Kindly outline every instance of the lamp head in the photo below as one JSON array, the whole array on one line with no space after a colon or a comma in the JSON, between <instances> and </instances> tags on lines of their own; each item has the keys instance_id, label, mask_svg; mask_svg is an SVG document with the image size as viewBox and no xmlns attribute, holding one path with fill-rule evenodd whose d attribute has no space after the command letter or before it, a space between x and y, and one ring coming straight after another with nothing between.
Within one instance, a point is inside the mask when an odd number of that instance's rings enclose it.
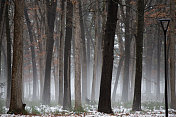
<instances>
[{"instance_id":1,"label":"lamp head","mask_svg":"<svg viewBox=\"0 0 176 117\"><path fill-rule=\"evenodd\" d=\"M162 27L163 31L167 32L170 21L170 19L159 19L160 22Z\"/></svg>"}]
</instances>

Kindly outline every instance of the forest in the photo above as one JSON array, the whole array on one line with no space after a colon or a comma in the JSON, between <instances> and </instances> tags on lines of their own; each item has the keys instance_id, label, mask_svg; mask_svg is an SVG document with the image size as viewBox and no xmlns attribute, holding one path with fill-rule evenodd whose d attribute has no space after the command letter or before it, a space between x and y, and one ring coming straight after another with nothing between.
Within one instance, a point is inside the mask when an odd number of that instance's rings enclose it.
<instances>
[{"instance_id":1,"label":"forest","mask_svg":"<svg viewBox=\"0 0 176 117\"><path fill-rule=\"evenodd\" d=\"M102 116L127 117L176 117L176 69L175 64L176 54L176 0L0 0L0 116L5 117L26 116L65 116L98 117Z\"/></svg>"}]
</instances>

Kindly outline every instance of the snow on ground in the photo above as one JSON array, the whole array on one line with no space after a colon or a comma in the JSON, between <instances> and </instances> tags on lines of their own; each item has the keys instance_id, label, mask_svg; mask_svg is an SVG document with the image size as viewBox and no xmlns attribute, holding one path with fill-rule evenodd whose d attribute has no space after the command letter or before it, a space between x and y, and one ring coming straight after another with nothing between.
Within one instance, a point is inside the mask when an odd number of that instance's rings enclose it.
<instances>
[{"instance_id":1,"label":"snow on ground","mask_svg":"<svg viewBox=\"0 0 176 117\"><path fill-rule=\"evenodd\" d=\"M63 111L62 106L54 106L52 107L44 105L39 105L41 106L37 106L29 107L27 105L26 110L32 115L19 115L1 114L0 116L3 117L41 117L39 116L48 117L66 117L64 116L71 117L165 117L165 109L164 111L161 107L159 110L155 109L152 111L148 109L144 109L143 107L143 111L131 112L131 108L128 108L128 109L121 106L113 108L114 115L113 113L113 115L97 112L97 106L90 105L86 105L84 108L85 112L77 112L64 110ZM176 111L170 109L169 112L169 117L176 117ZM4 108L7 113L8 109L6 108Z\"/></svg>"}]
</instances>

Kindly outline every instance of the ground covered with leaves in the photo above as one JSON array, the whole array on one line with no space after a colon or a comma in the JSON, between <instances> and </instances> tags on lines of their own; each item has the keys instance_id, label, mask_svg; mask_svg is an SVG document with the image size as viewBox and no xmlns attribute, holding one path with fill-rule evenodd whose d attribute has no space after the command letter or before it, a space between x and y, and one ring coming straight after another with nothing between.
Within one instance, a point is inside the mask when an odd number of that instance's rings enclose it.
<instances>
[{"instance_id":1,"label":"ground covered with leaves","mask_svg":"<svg viewBox=\"0 0 176 117\"><path fill-rule=\"evenodd\" d=\"M48 116L52 117L59 116L66 116L73 117L77 116L84 117L100 117L104 116L121 117L164 117L165 115L164 105L162 103L156 102L147 102L142 104L142 111L135 112L131 111L131 103L121 104L123 103L113 103L112 105L114 114L108 114L97 112L97 105L89 105L85 104L83 107L83 110L76 110L78 111L70 110L72 111L63 110L62 106L56 105L50 105L52 106L37 104L39 105L33 106L30 105L30 104L25 108L28 113L28 115L15 115L5 114L8 110L9 109L1 105L0 110L0 116L3 117L29 117L33 116L37 117L42 116ZM176 110L169 109L169 117L176 117Z\"/></svg>"}]
</instances>

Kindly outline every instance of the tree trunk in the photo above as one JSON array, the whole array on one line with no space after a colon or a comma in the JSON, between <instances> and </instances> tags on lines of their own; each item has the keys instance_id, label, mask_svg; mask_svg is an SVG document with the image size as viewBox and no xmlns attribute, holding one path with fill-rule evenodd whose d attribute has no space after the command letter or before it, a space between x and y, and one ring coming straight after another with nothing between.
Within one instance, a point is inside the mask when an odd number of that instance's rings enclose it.
<instances>
[{"instance_id":1,"label":"tree trunk","mask_svg":"<svg viewBox=\"0 0 176 117\"><path fill-rule=\"evenodd\" d=\"M63 105L63 109L71 109L71 91L70 87L71 89L70 84L70 69L71 69L70 65L71 61L70 63L71 51L71 47L72 31L72 26L73 10L73 6L71 1L69 0L67 2L66 22L66 32L65 41L64 56L64 92Z\"/></svg>"},{"instance_id":2,"label":"tree trunk","mask_svg":"<svg viewBox=\"0 0 176 117\"><path fill-rule=\"evenodd\" d=\"M100 93L98 107L98 111L100 112L109 113L113 113L111 107L111 84L112 76L113 60L114 56L113 52L114 48L114 42L117 19L117 16L118 4L113 2L118 2L118 0L109 0L108 3L108 9L107 20L106 25L105 34L103 38L104 45L103 52L103 60L102 73L101 78Z\"/></svg>"},{"instance_id":3,"label":"tree trunk","mask_svg":"<svg viewBox=\"0 0 176 117\"><path fill-rule=\"evenodd\" d=\"M147 47L145 48L147 48L146 52L147 50L146 55L146 93L147 95L151 95L151 89L152 84L152 80L151 76L152 78L151 72L152 74L152 63L153 57L152 59L153 51L153 42L152 35L150 34L148 39L146 40L147 42Z\"/></svg>"},{"instance_id":4,"label":"tree trunk","mask_svg":"<svg viewBox=\"0 0 176 117\"><path fill-rule=\"evenodd\" d=\"M39 21L37 19L38 15L37 17L37 12L35 9L35 17L37 29L38 39L38 45L40 54L39 55L39 65L40 79L40 100L42 100L43 88L44 82L43 73L44 75L43 71L44 71L43 59L42 50L43 52L42 48L42 44L41 40L42 36L41 38L42 32L42 26L39 27ZM41 20L40 23L42 25L43 20ZM37 1L35 1L37 3L35 4L39 6Z\"/></svg>"},{"instance_id":5,"label":"tree trunk","mask_svg":"<svg viewBox=\"0 0 176 117\"><path fill-rule=\"evenodd\" d=\"M135 111L140 111L141 109L141 91L142 75L142 62L143 46L143 39L144 23L144 0L138 0L137 3L137 12L138 10L137 19L137 23L138 21L137 28L136 45L136 64L135 81L134 94L132 110Z\"/></svg>"},{"instance_id":6,"label":"tree trunk","mask_svg":"<svg viewBox=\"0 0 176 117\"><path fill-rule=\"evenodd\" d=\"M33 100L36 100L37 98L37 89L36 91L37 87L37 70L35 56L35 47L33 43L34 43L33 34L30 20L28 14L26 7L26 6L25 4L24 13L28 29L30 41L31 44L30 45L32 60L33 75Z\"/></svg>"},{"instance_id":7,"label":"tree trunk","mask_svg":"<svg viewBox=\"0 0 176 117\"><path fill-rule=\"evenodd\" d=\"M74 5L73 9L74 13L74 20L73 20L74 22L75 32L74 36L75 48L74 47L75 51L74 59L75 61L74 60L75 66L75 110L80 110L81 107L82 109L81 102L81 66L80 61L81 57L80 59L81 56L80 56L82 44L81 46L81 31L80 22L79 18L80 20L79 5L82 3L79 3L79 0L77 0L75 4Z\"/></svg>"},{"instance_id":8,"label":"tree trunk","mask_svg":"<svg viewBox=\"0 0 176 117\"><path fill-rule=\"evenodd\" d=\"M118 83L121 70L122 66L123 66L124 56L121 56L119 62L119 64L117 70L115 82L113 91L112 96L112 101L114 102L116 98L116 94Z\"/></svg>"},{"instance_id":9,"label":"tree trunk","mask_svg":"<svg viewBox=\"0 0 176 117\"><path fill-rule=\"evenodd\" d=\"M1 65L1 60L2 46L2 40L4 36L4 28L5 24L4 26L5 22L4 24L5 19L4 21L5 17L5 9L6 7L5 0L2 0L0 10L0 79L2 77L1 72L1 68L2 70Z\"/></svg>"},{"instance_id":10,"label":"tree trunk","mask_svg":"<svg viewBox=\"0 0 176 117\"><path fill-rule=\"evenodd\" d=\"M9 6L7 3L6 10L6 29L7 43L7 94L6 107L8 107L9 109L10 103L10 98L11 96L10 97L11 91L11 76L12 78L11 73L11 40L10 33L9 18L9 14L8 16L9 12Z\"/></svg>"},{"instance_id":11,"label":"tree trunk","mask_svg":"<svg viewBox=\"0 0 176 117\"><path fill-rule=\"evenodd\" d=\"M64 50L64 36L65 32L64 34L65 30L65 9L64 11L65 5L65 0L62 0L61 3L61 11L62 9L61 13L62 11L61 16L61 30L60 39L59 54L59 104L63 105L63 71L64 73L63 68L64 70L63 66L64 68L63 62L64 62L63 58Z\"/></svg>"},{"instance_id":12,"label":"tree trunk","mask_svg":"<svg viewBox=\"0 0 176 117\"><path fill-rule=\"evenodd\" d=\"M85 102L87 97L87 54L86 49L85 36L84 23L83 19L82 6L81 0L79 0L79 12L80 20L81 32L81 36L82 42L81 40L82 44L82 60L83 58L82 67L82 102Z\"/></svg>"},{"instance_id":13,"label":"tree trunk","mask_svg":"<svg viewBox=\"0 0 176 117\"><path fill-rule=\"evenodd\" d=\"M44 88L43 92L43 96L42 103L45 104L50 104L50 90L51 74L51 66L52 58L53 50L54 40L53 35L54 29L54 25L56 12L57 0L53 0L51 1L47 0L46 2L47 10L47 36L46 49L47 55L46 53L46 58L45 73Z\"/></svg>"},{"instance_id":14,"label":"tree trunk","mask_svg":"<svg viewBox=\"0 0 176 117\"><path fill-rule=\"evenodd\" d=\"M23 18L24 14L24 0L15 0L15 6L14 23L14 36L13 53L13 57L12 74L12 78L11 91L11 95L10 104L9 113L20 114L20 113L24 113L25 108L24 107L22 101L22 75L23 57L23 28L24 22Z\"/></svg>"},{"instance_id":15,"label":"tree trunk","mask_svg":"<svg viewBox=\"0 0 176 117\"><path fill-rule=\"evenodd\" d=\"M130 45L131 41L130 36L129 26L130 20L130 6L129 6L127 7L126 8L126 16L124 20L125 20L125 55L124 68L124 72L123 85L122 96L121 100L124 102L128 102L128 97L129 81L129 71L130 55ZM126 0L126 5L130 5L130 1L128 0Z\"/></svg>"},{"instance_id":16,"label":"tree trunk","mask_svg":"<svg viewBox=\"0 0 176 117\"><path fill-rule=\"evenodd\" d=\"M170 58L170 79L171 95L171 108L176 109L176 100L175 85L175 36L176 36L175 32L176 18L175 19L176 15L175 13L176 7L176 2L172 0L170 2L170 11L171 21L170 30L171 28L170 33L171 38L170 41L170 54L169 52Z\"/></svg>"},{"instance_id":17,"label":"tree trunk","mask_svg":"<svg viewBox=\"0 0 176 117\"><path fill-rule=\"evenodd\" d=\"M101 43L100 38L100 32L99 28L100 29L98 24L100 23L98 22L100 18L99 17L98 11L96 11L95 18L95 42L94 53L94 57L93 72L93 76L92 85L91 100L94 101L95 101L95 97L96 91L95 89L97 88L98 76L98 57L99 43ZM98 6L98 1L96 0L96 9L99 9L97 8Z\"/></svg>"},{"instance_id":18,"label":"tree trunk","mask_svg":"<svg viewBox=\"0 0 176 117\"><path fill-rule=\"evenodd\" d=\"M157 38L158 42L158 46L157 53L157 87L156 91L157 89L156 94L157 100L160 99L160 62L161 58L160 60L161 52L161 43L160 36L158 36L158 40ZM159 28L158 35L160 34L160 30Z\"/></svg>"},{"instance_id":19,"label":"tree trunk","mask_svg":"<svg viewBox=\"0 0 176 117\"><path fill-rule=\"evenodd\" d=\"M87 34L88 33L89 33L86 21L87 18L84 19L85 23L84 21L85 29L86 30L85 33L86 31L87 45L86 43L87 51L87 97L91 96L90 95L91 89L91 85L90 87L91 83L90 81L91 77L91 71L90 73L91 69L91 61L90 63L91 57L90 59L91 55L90 57L91 53L90 52L91 49L90 46L90 42L91 38L90 35Z\"/></svg>"}]
</instances>

